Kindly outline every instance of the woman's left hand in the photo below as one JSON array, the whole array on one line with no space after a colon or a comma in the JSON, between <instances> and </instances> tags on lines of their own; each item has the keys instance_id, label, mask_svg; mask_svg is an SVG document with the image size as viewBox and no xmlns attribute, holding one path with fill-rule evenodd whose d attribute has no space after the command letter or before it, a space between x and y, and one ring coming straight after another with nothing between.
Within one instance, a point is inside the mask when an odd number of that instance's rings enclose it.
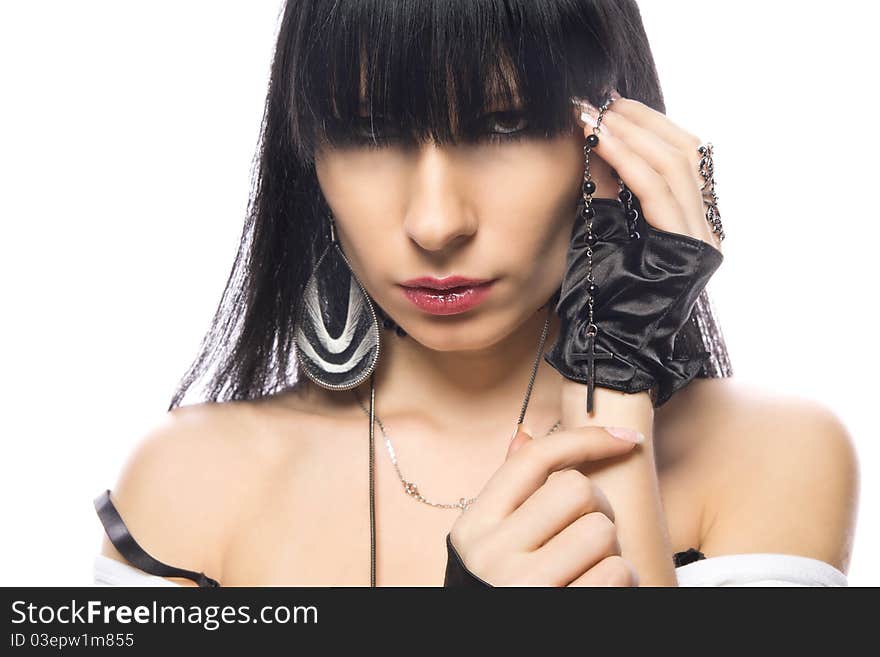
<instances>
[{"instance_id":1,"label":"woman's left hand","mask_svg":"<svg viewBox=\"0 0 880 657\"><path fill-rule=\"evenodd\" d=\"M655 406L659 406L696 376L710 354L691 344L674 354L675 337L688 320L700 294L724 257L706 219L700 187L698 140L639 102L618 98L607 109L598 133L598 144L591 149L618 173L632 195L632 208L625 212L621 200L602 197L592 198L589 213L581 199L566 258L566 267L556 308L560 321L558 336L544 359L567 379L588 384L587 411L591 412L592 387L605 387L629 394L652 389ZM588 230L592 232L593 247L587 247Z\"/></svg>"},{"instance_id":2,"label":"woman's left hand","mask_svg":"<svg viewBox=\"0 0 880 657\"><path fill-rule=\"evenodd\" d=\"M697 137L675 124L665 115L636 100L622 97L614 92L614 100L604 114L598 130L599 142L593 151L614 169L640 201L646 222L659 229L700 239L721 251L721 241L707 221L703 195L709 190L700 191L705 182L700 173L701 155L697 149L704 143ZM585 136L591 135L599 112L594 106L585 103L582 108L575 108L576 115L583 125L582 113L586 111L594 120L585 124L584 131Z\"/></svg>"}]
</instances>

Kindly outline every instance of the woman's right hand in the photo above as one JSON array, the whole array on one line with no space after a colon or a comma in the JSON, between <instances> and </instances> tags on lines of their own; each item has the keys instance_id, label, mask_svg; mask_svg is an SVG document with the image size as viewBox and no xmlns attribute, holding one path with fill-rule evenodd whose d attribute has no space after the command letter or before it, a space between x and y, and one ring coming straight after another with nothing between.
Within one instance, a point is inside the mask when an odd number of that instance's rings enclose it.
<instances>
[{"instance_id":1,"label":"woman's right hand","mask_svg":"<svg viewBox=\"0 0 880 657\"><path fill-rule=\"evenodd\" d=\"M473 503L453 524L448 537L464 566L474 575L493 586L638 586L638 576L632 566L621 557L613 510L603 492L576 467L585 462L624 455L634 448L635 443L614 437L601 427L579 427L554 433L536 440L520 430L511 442L506 460L493 475Z\"/></svg>"}]
</instances>

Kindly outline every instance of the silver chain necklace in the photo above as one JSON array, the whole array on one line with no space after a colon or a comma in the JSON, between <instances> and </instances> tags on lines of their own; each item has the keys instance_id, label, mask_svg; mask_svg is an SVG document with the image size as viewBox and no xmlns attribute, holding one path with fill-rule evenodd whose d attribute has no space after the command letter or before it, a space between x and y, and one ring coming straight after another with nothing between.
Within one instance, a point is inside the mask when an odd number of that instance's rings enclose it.
<instances>
[{"instance_id":1,"label":"silver chain necklace","mask_svg":"<svg viewBox=\"0 0 880 657\"><path fill-rule=\"evenodd\" d=\"M454 503L444 503L432 502L423 496L415 483L407 480L400 469L393 446L381 420L376 416L376 420L385 439L386 448L405 492L418 501L428 505L440 508L458 508L465 510L477 499L476 497L468 498L463 497ZM551 313L553 309L551 304L544 325L537 354L532 369L529 382L520 413L516 426L516 431L521 426L532 390L538 367L542 356L550 321ZM369 417L370 413L358 397L356 389L352 390L360 406ZM558 419L545 436L550 434L557 430L562 421Z\"/></svg>"}]
</instances>

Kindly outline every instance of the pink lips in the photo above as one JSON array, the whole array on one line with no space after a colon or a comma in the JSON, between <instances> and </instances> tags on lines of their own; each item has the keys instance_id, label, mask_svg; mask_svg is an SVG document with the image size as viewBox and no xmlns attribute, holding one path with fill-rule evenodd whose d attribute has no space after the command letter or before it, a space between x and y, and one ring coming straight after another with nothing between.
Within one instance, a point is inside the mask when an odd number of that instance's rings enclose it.
<instances>
[{"instance_id":1,"label":"pink lips","mask_svg":"<svg viewBox=\"0 0 880 657\"><path fill-rule=\"evenodd\" d=\"M412 303L425 312L436 315L450 315L462 313L473 308L486 299L495 280L480 280L457 276L451 276L443 279L438 279L431 277L422 277L405 281L402 285L402 290L404 294Z\"/></svg>"},{"instance_id":2,"label":"pink lips","mask_svg":"<svg viewBox=\"0 0 880 657\"><path fill-rule=\"evenodd\" d=\"M406 287L419 287L440 290L458 287L470 287L492 282L487 279L475 279L457 275L451 275L442 279L440 279L428 276L411 279L400 283Z\"/></svg>"}]
</instances>

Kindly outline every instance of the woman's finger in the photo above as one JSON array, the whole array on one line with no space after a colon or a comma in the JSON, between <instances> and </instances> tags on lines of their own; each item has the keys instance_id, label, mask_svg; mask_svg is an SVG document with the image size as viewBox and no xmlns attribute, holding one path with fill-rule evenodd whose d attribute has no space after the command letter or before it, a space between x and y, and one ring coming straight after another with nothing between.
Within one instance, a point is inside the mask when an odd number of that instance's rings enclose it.
<instances>
[{"instance_id":1,"label":"woman's finger","mask_svg":"<svg viewBox=\"0 0 880 657\"><path fill-rule=\"evenodd\" d=\"M611 555L600 562L567 585L571 587L595 587L599 586L612 587L639 587L639 579L637 571L626 559L618 555Z\"/></svg>"},{"instance_id":2,"label":"woman's finger","mask_svg":"<svg viewBox=\"0 0 880 657\"><path fill-rule=\"evenodd\" d=\"M466 518L480 516L480 525L484 522L494 527L510 514L541 486L545 483L552 472L590 462L623 455L631 451L636 444L613 436L601 427L587 426L558 431L538 440L528 441L513 453L492 475L470 507L463 512L461 520L467 525Z\"/></svg>"},{"instance_id":3,"label":"woman's finger","mask_svg":"<svg viewBox=\"0 0 880 657\"><path fill-rule=\"evenodd\" d=\"M604 492L579 470L571 468L552 473L541 487L500 523L496 531L499 540L508 545L513 545L524 551L534 551L583 515L596 512L603 514L614 522L614 512Z\"/></svg>"},{"instance_id":4,"label":"woman's finger","mask_svg":"<svg viewBox=\"0 0 880 657\"><path fill-rule=\"evenodd\" d=\"M603 513L590 513L577 519L540 547L526 556L528 563L526 571L533 580L525 583L548 586L565 586L585 572L595 567L606 558L613 555L619 555L621 551L616 527Z\"/></svg>"},{"instance_id":5,"label":"woman's finger","mask_svg":"<svg viewBox=\"0 0 880 657\"><path fill-rule=\"evenodd\" d=\"M703 213L703 204L698 182L699 175L697 167L685 153L656 134L634 123L622 114L615 112L614 108L619 101L615 101L605 113L599 135L601 144L604 128L642 158L657 172L664 177L667 185L671 190L683 211L683 225L676 231L699 239L707 237L705 226L700 223Z\"/></svg>"},{"instance_id":6,"label":"woman's finger","mask_svg":"<svg viewBox=\"0 0 880 657\"><path fill-rule=\"evenodd\" d=\"M665 179L661 174L650 166L646 160L615 135L612 128L605 130L604 118L598 132L599 142L592 150L609 164L638 198L644 212L646 221L657 229L675 233L689 232L684 216L684 211Z\"/></svg>"},{"instance_id":7,"label":"woman's finger","mask_svg":"<svg viewBox=\"0 0 880 657\"><path fill-rule=\"evenodd\" d=\"M698 137L678 126L664 114L636 100L622 97L614 101L609 108L626 118L633 123L657 135L666 142L675 147L687 156L694 166L694 170L698 175L699 154L697 150L702 143Z\"/></svg>"},{"instance_id":8,"label":"woman's finger","mask_svg":"<svg viewBox=\"0 0 880 657\"><path fill-rule=\"evenodd\" d=\"M683 153L690 164L690 171L699 191L705 182L700 172L700 161L702 157L697 149L704 143L699 137L681 127L662 113L634 99L617 96L603 119L603 123L611 110L642 128L657 135L665 142L673 146ZM698 219L700 220L697 232L693 236L708 242L721 251L721 241L713 231L706 220L706 207L702 197L702 192L698 191L700 200Z\"/></svg>"}]
</instances>

